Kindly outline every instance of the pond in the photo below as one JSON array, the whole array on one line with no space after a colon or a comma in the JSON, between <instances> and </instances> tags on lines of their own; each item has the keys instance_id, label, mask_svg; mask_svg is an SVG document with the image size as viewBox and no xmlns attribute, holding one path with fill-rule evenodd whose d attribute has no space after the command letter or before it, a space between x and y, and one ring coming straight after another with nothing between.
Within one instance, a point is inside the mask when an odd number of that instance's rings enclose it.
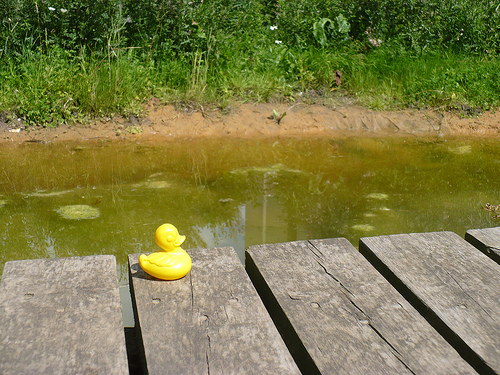
<instances>
[{"instance_id":1,"label":"pond","mask_svg":"<svg viewBox=\"0 0 500 375\"><path fill-rule=\"evenodd\" d=\"M500 204L500 143L494 139L436 137L432 138L399 137L385 138L346 137L337 139L314 138L266 139L191 139L157 142L95 140L80 143L24 144L0 145L0 273L6 260L100 254L114 254L117 258L121 286L127 285L127 254L158 251L153 236L155 229L165 222L172 222L187 239L182 247L187 250L202 247L233 246L243 262L245 248L253 244L336 237L346 237L356 247L360 237L399 233L451 230L462 236L467 229L498 226L499 221L483 208L486 203Z\"/></svg>"}]
</instances>

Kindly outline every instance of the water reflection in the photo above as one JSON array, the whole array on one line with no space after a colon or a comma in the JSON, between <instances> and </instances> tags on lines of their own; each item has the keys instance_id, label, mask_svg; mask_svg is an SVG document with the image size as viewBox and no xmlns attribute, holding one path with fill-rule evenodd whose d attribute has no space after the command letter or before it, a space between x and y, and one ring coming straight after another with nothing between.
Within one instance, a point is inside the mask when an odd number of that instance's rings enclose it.
<instances>
[{"instance_id":1,"label":"water reflection","mask_svg":"<svg viewBox=\"0 0 500 375\"><path fill-rule=\"evenodd\" d=\"M256 244L317 238L346 237L356 246L360 237L394 233L451 230L462 236L467 229L499 225L482 206L488 202L499 204L500 176L497 172L500 160L500 146L495 140L475 139L346 138L342 139L190 140L160 143L91 142L87 143L0 145L0 272L6 260L98 254L114 254L118 260L122 284L126 283L126 254L156 251L153 234L158 225L171 221L187 239L183 247L187 249L217 246L234 246L242 262L245 247ZM89 207L100 214L78 220L61 215L61 207Z\"/></svg>"}]
</instances>

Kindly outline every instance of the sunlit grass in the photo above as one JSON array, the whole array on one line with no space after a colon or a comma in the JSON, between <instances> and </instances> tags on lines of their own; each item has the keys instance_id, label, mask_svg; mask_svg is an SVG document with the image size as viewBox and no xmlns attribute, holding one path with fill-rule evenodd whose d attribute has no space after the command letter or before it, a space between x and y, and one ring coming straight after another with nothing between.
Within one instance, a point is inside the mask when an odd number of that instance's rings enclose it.
<instances>
[{"instance_id":1,"label":"sunlit grass","mask_svg":"<svg viewBox=\"0 0 500 375\"><path fill-rule=\"evenodd\" d=\"M0 111L7 116L23 118L27 123L47 126L84 121L92 117L133 114L140 115L144 103L154 96L166 102L188 101L223 107L232 101L254 101L258 102L300 100L303 93L313 91L321 94L319 100L332 97L346 96L362 105L377 109L393 109L409 107L431 107L445 109L467 108L494 109L500 105L500 63L498 59L437 52L420 55L396 52L389 46L363 52L353 48L345 47L338 50L312 48L305 50L288 48L280 44L258 51L247 51L247 55L225 56L194 54L191 59L165 57L154 60L140 50L125 50L110 57L106 53L85 52L75 56L56 47L44 53L28 51L16 60L0 65ZM342 83L339 88L335 82L335 71L342 72Z\"/></svg>"},{"instance_id":2,"label":"sunlit grass","mask_svg":"<svg viewBox=\"0 0 500 375\"><path fill-rule=\"evenodd\" d=\"M467 0L448 0L445 7L440 0L405 2L362 0L345 1L335 0L174 1L156 0L51 0L50 4L20 0L0 1L0 121L22 118L26 124L46 126L84 121L92 117L134 114L140 117L143 104L153 97L169 102L185 102L223 107L233 101L296 101L306 99L323 103L332 98L340 98L376 109L433 107L442 110L460 110L467 114L498 107L500 103L500 51L498 3Z\"/></svg>"}]
</instances>

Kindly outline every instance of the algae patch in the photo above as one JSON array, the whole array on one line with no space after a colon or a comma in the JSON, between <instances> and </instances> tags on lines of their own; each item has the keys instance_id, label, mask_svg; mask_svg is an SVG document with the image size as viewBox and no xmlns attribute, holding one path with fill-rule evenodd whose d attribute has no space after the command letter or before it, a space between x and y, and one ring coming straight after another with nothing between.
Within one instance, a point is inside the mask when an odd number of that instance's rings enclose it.
<instances>
[{"instance_id":1,"label":"algae patch","mask_svg":"<svg viewBox=\"0 0 500 375\"><path fill-rule=\"evenodd\" d=\"M387 194L381 193L372 193L366 196L366 198L372 199L383 200L388 199L389 196Z\"/></svg>"},{"instance_id":2,"label":"algae patch","mask_svg":"<svg viewBox=\"0 0 500 375\"><path fill-rule=\"evenodd\" d=\"M472 153L472 146L470 145L462 145L464 146L449 147L448 150L452 153L456 154L457 155L463 155Z\"/></svg>"},{"instance_id":3,"label":"algae patch","mask_svg":"<svg viewBox=\"0 0 500 375\"><path fill-rule=\"evenodd\" d=\"M372 225L366 224L356 224L358 225L354 225L351 227L354 231L355 230L363 232L369 232L374 230L375 229Z\"/></svg>"},{"instance_id":4,"label":"algae patch","mask_svg":"<svg viewBox=\"0 0 500 375\"><path fill-rule=\"evenodd\" d=\"M303 172L299 170L291 168L283 164L279 163L271 166L259 167L241 168L233 170L229 173L236 174L243 174L245 175L254 173L257 174L270 174L287 173L291 173L302 174Z\"/></svg>"},{"instance_id":5,"label":"algae patch","mask_svg":"<svg viewBox=\"0 0 500 375\"><path fill-rule=\"evenodd\" d=\"M66 205L68 206L63 206L56 210L63 218L73 220L94 219L100 216L100 212L99 209L86 205Z\"/></svg>"},{"instance_id":6,"label":"algae patch","mask_svg":"<svg viewBox=\"0 0 500 375\"><path fill-rule=\"evenodd\" d=\"M159 189L164 189L169 188L172 186L169 182L165 181L144 181L146 182L138 183L131 186L134 188L140 188Z\"/></svg>"},{"instance_id":7,"label":"algae patch","mask_svg":"<svg viewBox=\"0 0 500 375\"><path fill-rule=\"evenodd\" d=\"M35 192L27 194L26 193L26 197L49 197L58 196L72 192L73 192L73 190L55 191L40 190Z\"/></svg>"}]
</instances>

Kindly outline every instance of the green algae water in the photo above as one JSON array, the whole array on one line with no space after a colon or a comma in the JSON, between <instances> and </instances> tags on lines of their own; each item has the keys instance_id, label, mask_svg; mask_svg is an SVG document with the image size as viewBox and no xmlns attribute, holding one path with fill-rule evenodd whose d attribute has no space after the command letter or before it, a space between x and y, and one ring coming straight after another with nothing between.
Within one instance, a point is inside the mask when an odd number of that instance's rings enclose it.
<instances>
[{"instance_id":1,"label":"green algae water","mask_svg":"<svg viewBox=\"0 0 500 375\"><path fill-rule=\"evenodd\" d=\"M464 138L355 138L334 139L274 139L250 140L232 139L180 140L160 143L113 141L88 141L83 143L25 144L0 145L0 273L7 260L99 254L114 254L117 258L121 285L127 284L126 254L159 251L153 239L154 229L166 222L172 222L187 239L182 248L187 250L202 247L233 246L243 262L245 248L254 244L337 237L345 237L357 246L360 237L399 233L449 230L463 236L467 229L498 226L498 222L483 208L486 203L500 204L500 144L497 140Z\"/></svg>"}]
</instances>

